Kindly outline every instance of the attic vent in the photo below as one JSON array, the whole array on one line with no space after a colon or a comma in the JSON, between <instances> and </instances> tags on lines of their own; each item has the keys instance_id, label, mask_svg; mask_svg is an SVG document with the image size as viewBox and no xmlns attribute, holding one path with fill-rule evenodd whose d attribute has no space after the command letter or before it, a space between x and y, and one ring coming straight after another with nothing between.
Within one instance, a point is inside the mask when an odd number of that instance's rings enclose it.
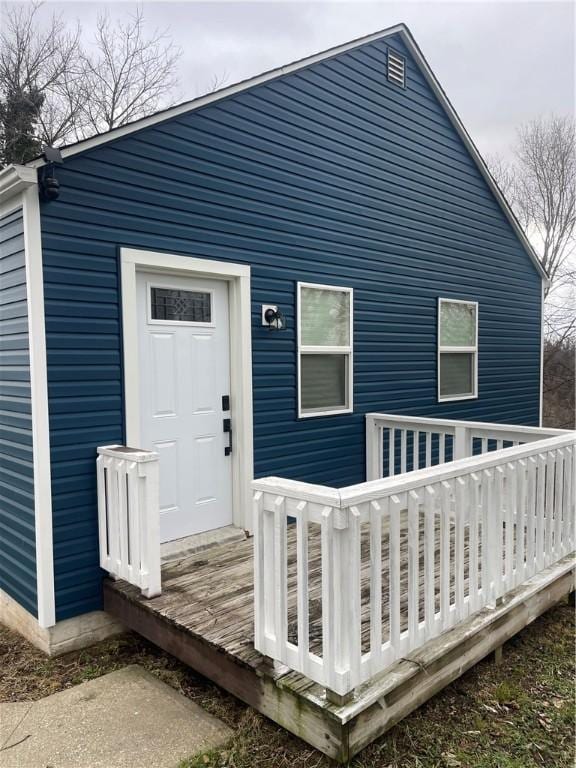
<instances>
[{"instance_id":1,"label":"attic vent","mask_svg":"<svg viewBox=\"0 0 576 768\"><path fill-rule=\"evenodd\" d=\"M387 77L389 81L401 87L405 87L405 58L391 49L388 49L387 64Z\"/></svg>"}]
</instances>

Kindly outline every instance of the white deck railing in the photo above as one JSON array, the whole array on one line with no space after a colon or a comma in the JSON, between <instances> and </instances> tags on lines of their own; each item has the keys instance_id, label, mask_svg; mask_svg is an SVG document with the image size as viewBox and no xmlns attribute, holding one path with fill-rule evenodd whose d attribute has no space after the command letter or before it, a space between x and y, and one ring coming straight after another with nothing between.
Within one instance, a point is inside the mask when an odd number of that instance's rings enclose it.
<instances>
[{"instance_id":1,"label":"white deck railing","mask_svg":"<svg viewBox=\"0 0 576 768\"><path fill-rule=\"evenodd\" d=\"M411 419L371 414L368 418L368 453L369 475L382 474L387 453L383 429L424 434L416 439L427 467L339 490L276 478L254 481L255 517L255 645L258 650L342 696L405 655L465 619L470 614L495 603L505 593L574 550L576 434L484 424ZM494 440L499 449L433 465L435 433L454 438L449 454L470 453L476 437L484 449ZM395 434L393 448L401 449L400 468L420 465L405 457L414 439ZM436 451L446 460L446 443Z\"/></svg>"},{"instance_id":2,"label":"white deck railing","mask_svg":"<svg viewBox=\"0 0 576 768\"><path fill-rule=\"evenodd\" d=\"M366 417L367 480L378 479L430 467L450 461L519 445L566 433L565 429L559 430L480 422L458 421L432 418L401 416L370 413Z\"/></svg>"},{"instance_id":3,"label":"white deck railing","mask_svg":"<svg viewBox=\"0 0 576 768\"><path fill-rule=\"evenodd\" d=\"M154 452L119 446L98 447L97 475L100 566L115 578L121 578L140 588L146 597L152 597L161 593L161 575L158 456Z\"/></svg>"}]
</instances>

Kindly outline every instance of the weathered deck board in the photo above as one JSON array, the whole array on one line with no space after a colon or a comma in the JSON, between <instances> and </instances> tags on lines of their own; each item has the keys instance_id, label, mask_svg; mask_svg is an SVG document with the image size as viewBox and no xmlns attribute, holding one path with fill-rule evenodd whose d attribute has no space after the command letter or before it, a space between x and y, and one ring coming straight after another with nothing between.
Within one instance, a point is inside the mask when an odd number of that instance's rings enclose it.
<instances>
[{"instance_id":1,"label":"weathered deck board","mask_svg":"<svg viewBox=\"0 0 576 768\"><path fill-rule=\"evenodd\" d=\"M563 562L534 578L532 586L518 588L506 598L506 604L495 611L485 609L409 656L416 662L401 660L376 679L360 687L352 704L339 707L326 701L323 689L297 673L278 674L253 646L253 540L249 539L210 548L162 568L162 595L148 600L141 596L138 589L122 581L105 583L105 608L112 614L258 710L338 760L344 761L516 632L574 587L573 565ZM321 574L319 534L310 530L309 564L310 584L309 599L311 648L319 654L321 650ZM289 615L290 633L297 637L296 600L295 525L288 532ZM362 541L362 624L363 650L367 650L370 629L368 580L369 556L367 541ZM388 637L387 600L387 530L383 530L383 639ZM404 623L406 619L407 547L404 529L401 544ZM435 573L435 596L439 596L439 574ZM424 567L421 551L420 578L422 587ZM454 573L449 584L454 592ZM422 611L424 590L420 589ZM466 537L466 560L468 556L468 541ZM468 589L465 569L465 594ZM384 698L391 701L383 707Z\"/></svg>"}]
</instances>

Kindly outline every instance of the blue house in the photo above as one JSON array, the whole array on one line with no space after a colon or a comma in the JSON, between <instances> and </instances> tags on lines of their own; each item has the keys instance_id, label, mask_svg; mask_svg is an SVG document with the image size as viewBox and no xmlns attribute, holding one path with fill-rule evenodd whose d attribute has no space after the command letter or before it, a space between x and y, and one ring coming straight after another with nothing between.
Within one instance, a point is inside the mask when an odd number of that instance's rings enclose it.
<instances>
[{"instance_id":1,"label":"blue house","mask_svg":"<svg viewBox=\"0 0 576 768\"><path fill-rule=\"evenodd\" d=\"M381 412L405 416L539 427L541 415L542 296L546 275L472 141L407 28L400 24L61 149L62 164L45 158L0 172L0 334L3 366L0 419L0 618L52 653L93 641L118 628L103 609L103 575L99 555L96 455L98 446L120 445L153 450L160 456L160 539L165 544L219 529L253 531L251 480L269 475L337 489L366 482L366 413Z\"/></svg>"}]
</instances>

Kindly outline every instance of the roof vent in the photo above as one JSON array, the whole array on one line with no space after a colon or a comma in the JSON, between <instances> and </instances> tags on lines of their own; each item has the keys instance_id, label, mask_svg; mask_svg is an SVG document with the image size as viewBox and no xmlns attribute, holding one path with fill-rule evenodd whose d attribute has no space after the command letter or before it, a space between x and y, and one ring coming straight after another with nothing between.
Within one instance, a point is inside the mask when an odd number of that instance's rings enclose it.
<instances>
[{"instance_id":1,"label":"roof vent","mask_svg":"<svg viewBox=\"0 0 576 768\"><path fill-rule=\"evenodd\" d=\"M401 55L391 49L388 49L387 64L387 77L389 81L403 88L405 87L405 58Z\"/></svg>"}]
</instances>

